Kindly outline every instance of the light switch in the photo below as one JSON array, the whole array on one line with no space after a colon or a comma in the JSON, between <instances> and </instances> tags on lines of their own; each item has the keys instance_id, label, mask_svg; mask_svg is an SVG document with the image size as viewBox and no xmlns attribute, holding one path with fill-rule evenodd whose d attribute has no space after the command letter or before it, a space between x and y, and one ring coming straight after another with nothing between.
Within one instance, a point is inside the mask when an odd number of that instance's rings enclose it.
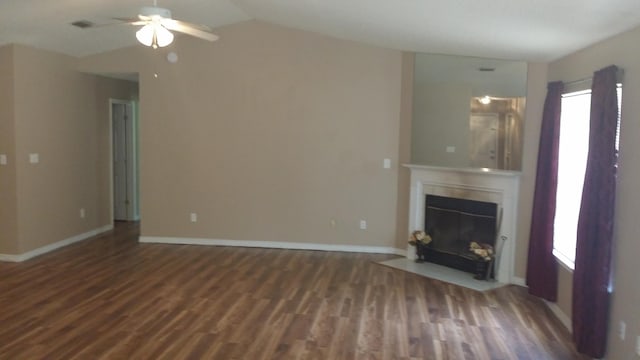
<instances>
[{"instance_id":1,"label":"light switch","mask_svg":"<svg viewBox=\"0 0 640 360\"><path fill-rule=\"evenodd\" d=\"M31 154L29 154L29 162L33 164L38 163L39 163L39 154L35 153Z\"/></svg>"},{"instance_id":2,"label":"light switch","mask_svg":"<svg viewBox=\"0 0 640 360\"><path fill-rule=\"evenodd\" d=\"M0 154L0 165L7 165L7 155L5 154Z\"/></svg>"},{"instance_id":3,"label":"light switch","mask_svg":"<svg viewBox=\"0 0 640 360\"><path fill-rule=\"evenodd\" d=\"M455 146L447 146L446 148L446 152L449 153L454 153L456 149Z\"/></svg>"},{"instance_id":4,"label":"light switch","mask_svg":"<svg viewBox=\"0 0 640 360\"><path fill-rule=\"evenodd\" d=\"M391 160L387 158L385 158L383 162L383 167L386 169L390 169L391 167Z\"/></svg>"}]
</instances>

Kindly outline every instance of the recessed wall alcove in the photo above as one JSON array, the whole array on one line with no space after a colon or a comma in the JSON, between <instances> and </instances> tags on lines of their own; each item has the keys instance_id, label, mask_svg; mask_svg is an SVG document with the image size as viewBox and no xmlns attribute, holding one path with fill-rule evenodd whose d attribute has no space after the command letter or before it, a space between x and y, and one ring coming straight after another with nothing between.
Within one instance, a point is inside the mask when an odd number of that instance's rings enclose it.
<instances>
[{"instance_id":1,"label":"recessed wall alcove","mask_svg":"<svg viewBox=\"0 0 640 360\"><path fill-rule=\"evenodd\" d=\"M495 247L502 246L499 256L496 260L495 274L498 281L502 283L513 283L516 226L520 172L482 169L464 169L417 165L404 165L411 170L410 193L410 212L409 231L424 230L425 220L425 195L433 195L494 203L498 205L498 223L497 240L503 242L500 246L497 242ZM407 256L411 259L415 259L415 247L408 246Z\"/></svg>"}]
</instances>

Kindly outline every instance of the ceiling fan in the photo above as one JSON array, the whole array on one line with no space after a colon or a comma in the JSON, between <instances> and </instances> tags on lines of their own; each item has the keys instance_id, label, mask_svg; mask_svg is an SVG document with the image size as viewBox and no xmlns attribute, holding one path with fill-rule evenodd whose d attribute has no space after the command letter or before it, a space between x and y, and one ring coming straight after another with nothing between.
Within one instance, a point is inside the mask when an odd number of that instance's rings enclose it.
<instances>
[{"instance_id":1,"label":"ceiling fan","mask_svg":"<svg viewBox=\"0 0 640 360\"><path fill-rule=\"evenodd\" d=\"M205 40L210 41L218 40L218 36L212 33L212 29L205 25L195 24L172 19L170 10L163 8L157 6L157 0L154 0L153 6L142 7L137 17L131 18L113 18L117 20L136 26L142 26L136 33L137 40L144 45L154 48L163 47L167 46L173 42L174 36L171 31L179 32Z\"/></svg>"}]
</instances>

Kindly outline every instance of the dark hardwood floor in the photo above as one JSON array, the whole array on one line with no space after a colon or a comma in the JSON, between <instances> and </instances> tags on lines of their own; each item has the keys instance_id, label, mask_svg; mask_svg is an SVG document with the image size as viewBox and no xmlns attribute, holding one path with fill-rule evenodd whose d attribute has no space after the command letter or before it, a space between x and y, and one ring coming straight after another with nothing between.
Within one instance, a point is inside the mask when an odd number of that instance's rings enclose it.
<instances>
[{"instance_id":1,"label":"dark hardwood floor","mask_svg":"<svg viewBox=\"0 0 640 360\"><path fill-rule=\"evenodd\" d=\"M583 359L573 351L569 334L540 301L527 295L526 290L515 285L481 293L376 264L394 256L384 255L263 249L144 244L137 243L138 227L134 224L118 224L113 232L19 264L0 263L0 359L366 359Z\"/></svg>"}]
</instances>

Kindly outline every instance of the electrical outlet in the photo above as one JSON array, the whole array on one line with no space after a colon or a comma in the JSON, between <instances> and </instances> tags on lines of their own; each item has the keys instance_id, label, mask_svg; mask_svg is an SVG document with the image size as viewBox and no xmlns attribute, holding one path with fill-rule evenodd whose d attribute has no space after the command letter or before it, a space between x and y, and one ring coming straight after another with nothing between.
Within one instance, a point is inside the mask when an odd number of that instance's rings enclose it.
<instances>
[{"instance_id":1,"label":"electrical outlet","mask_svg":"<svg viewBox=\"0 0 640 360\"><path fill-rule=\"evenodd\" d=\"M620 321L619 326L619 332L618 334L620 339L624 341L625 340L626 332L626 324L624 321Z\"/></svg>"},{"instance_id":2,"label":"electrical outlet","mask_svg":"<svg viewBox=\"0 0 640 360\"><path fill-rule=\"evenodd\" d=\"M85 210L86 209L82 208L80 210L80 218L85 218L86 214Z\"/></svg>"},{"instance_id":3,"label":"electrical outlet","mask_svg":"<svg viewBox=\"0 0 640 360\"><path fill-rule=\"evenodd\" d=\"M386 157L383 161L383 168L388 169L392 168L391 167L391 159L387 158Z\"/></svg>"},{"instance_id":4,"label":"electrical outlet","mask_svg":"<svg viewBox=\"0 0 640 360\"><path fill-rule=\"evenodd\" d=\"M197 214L195 213L191 213L190 216L190 221L195 223L196 221L197 223Z\"/></svg>"},{"instance_id":5,"label":"electrical outlet","mask_svg":"<svg viewBox=\"0 0 640 360\"><path fill-rule=\"evenodd\" d=\"M331 228L335 228L336 226L336 220L334 219L330 219L330 226Z\"/></svg>"},{"instance_id":6,"label":"electrical outlet","mask_svg":"<svg viewBox=\"0 0 640 360\"><path fill-rule=\"evenodd\" d=\"M367 222L364 220L360 220L360 229L363 230L367 229Z\"/></svg>"},{"instance_id":7,"label":"electrical outlet","mask_svg":"<svg viewBox=\"0 0 640 360\"><path fill-rule=\"evenodd\" d=\"M7 155L5 154L0 154L0 165L7 165Z\"/></svg>"},{"instance_id":8,"label":"electrical outlet","mask_svg":"<svg viewBox=\"0 0 640 360\"><path fill-rule=\"evenodd\" d=\"M29 162L33 164L39 163L39 154L35 153L31 153L33 154L29 154Z\"/></svg>"}]
</instances>

